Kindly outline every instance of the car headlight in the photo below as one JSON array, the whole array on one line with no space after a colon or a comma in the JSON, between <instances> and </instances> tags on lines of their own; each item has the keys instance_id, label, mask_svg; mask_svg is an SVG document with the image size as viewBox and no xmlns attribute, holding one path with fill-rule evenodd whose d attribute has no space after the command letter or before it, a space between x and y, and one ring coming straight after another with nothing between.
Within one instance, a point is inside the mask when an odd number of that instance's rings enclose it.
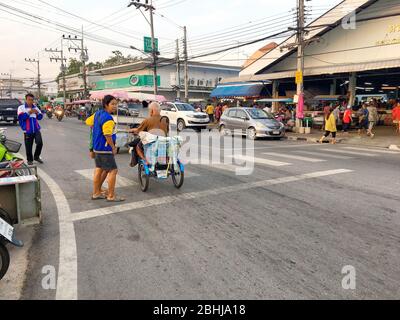
<instances>
[{"instance_id":1,"label":"car headlight","mask_svg":"<svg viewBox=\"0 0 400 320\"><path fill-rule=\"evenodd\" d=\"M256 129L264 129L264 130L268 128L263 124L258 122L257 121L255 125Z\"/></svg>"}]
</instances>

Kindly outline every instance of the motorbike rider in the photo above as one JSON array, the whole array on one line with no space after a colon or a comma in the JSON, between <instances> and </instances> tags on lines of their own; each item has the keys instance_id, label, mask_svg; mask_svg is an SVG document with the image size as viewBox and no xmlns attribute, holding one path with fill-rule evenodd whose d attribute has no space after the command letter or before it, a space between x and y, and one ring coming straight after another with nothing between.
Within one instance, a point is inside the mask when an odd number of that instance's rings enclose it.
<instances>
[{"instance_id":1,"label":"motorbike rider","mask_svg":"<svg viewBox=\"0 0 400 320\"><path fill-rule=\"evenodd\" d=\"M144 120L138 128L131 129L129 132L134 134L138 134L141 132L148 132L155 135L160 136L168 136L169 130L169 122L167 118L162 118L160 114L161 110L160 104L156 102L152 102L149 106L149 117ZM129 146L133 147L132 153L132 157L131 166L134 167L138 162L138 156L145 161L144 148L140 138L136 138Z\"/></svg>"}]
</instances>

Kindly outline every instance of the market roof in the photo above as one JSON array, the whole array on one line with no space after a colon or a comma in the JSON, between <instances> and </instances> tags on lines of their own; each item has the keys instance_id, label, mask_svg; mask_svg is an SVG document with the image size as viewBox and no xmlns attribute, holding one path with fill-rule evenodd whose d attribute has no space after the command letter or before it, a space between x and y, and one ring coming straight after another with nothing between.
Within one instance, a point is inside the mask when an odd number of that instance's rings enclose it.
<instances>
[{"instance_id":1,"label":"market roof","mask_svg":"<svg viewBox=\"0 0 400 320\"><path fill-rule=\"evenodd\" d=\"M218 85L211 93L210 97L215 98L241 97L256 97L265 96L266 92L265 83L255 82L250 82L248 83L231 83L222 85Z\"/></svg>"},{"instance_id":2,"label":"market roof","mask_svg":"<svg viewBox=\"0 0 400 320\"><path fill-rule=\"evenodd\" d=\"M306 40L310 39L322 33L324 33L332 29L332 26L340 22L352 12L360 10L365 6L375 2L378 0L344 0L336 6L306 26L312 28L305 37ZM296 46L289 50L280 50L287 45L296 42L296 35L293 35L284 41L274 49L266 53L243 70L239 76L254 75L260 72L284 57L289 55L297 50Z\"/></svg>"}]
</instances>

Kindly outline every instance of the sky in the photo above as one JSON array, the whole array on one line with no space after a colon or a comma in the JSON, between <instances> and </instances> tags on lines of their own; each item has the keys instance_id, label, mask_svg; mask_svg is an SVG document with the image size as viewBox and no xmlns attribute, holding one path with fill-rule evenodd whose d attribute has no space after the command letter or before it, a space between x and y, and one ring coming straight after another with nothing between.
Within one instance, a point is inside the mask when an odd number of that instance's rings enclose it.
<instances>
[{"instance_id":1,"label":"sky","mask_svg":"<svg viewBox=\"0 0 400 320\"><path fill-rule=\"evenodd\" d=\"M34 77L36 72L35 65L25 62L25 58L40 58L42 78L52 80L60 72L60 63L50 62L51 53L45 52L45 48L61 49L61 35L82 36L78 33L83 27L85 43L87 47L90 61L102 61L111 55L113 50L119 50L125 54L144 56L141 52L125 48L133 46L143 51L143 36L150 36L150 27L144 16L148 18L149 13L144 10L143 14L133 6L128 8L129 0L0 0L0 40L3 45L0 55L0 73L10 73L15 77ZM159 50L162 57L174 57L176 48L175 40L183 37L182 25L187 27L189 45L188 50L189 57L212 52L271 35L295 25L294 10L297 0L153 0L153 4L156 9L154 17L155 35L159 40ZM195 60L213 63L241 66L253 52L272 41L280 42L283 38L262 41L252 45ZM338 0L313 0L307 2L309 22L342 1ZM80 58L74 51L68 53L68 47L74 44L63 42L66 58Z\"/></svg>"}]
</instances>

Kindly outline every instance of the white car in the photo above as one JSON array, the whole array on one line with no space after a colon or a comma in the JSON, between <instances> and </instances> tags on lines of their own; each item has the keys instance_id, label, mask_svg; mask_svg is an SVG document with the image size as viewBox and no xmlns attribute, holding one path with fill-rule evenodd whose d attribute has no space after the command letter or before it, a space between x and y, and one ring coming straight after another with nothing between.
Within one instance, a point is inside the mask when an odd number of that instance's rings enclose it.
<instances>
[{"instance_id":1,"label":"white car","mask_svg":"<svg viewBox=\"0 0 400 320\"><path fill-rule=\"evenodd\" d=\"M192 105L186 103L178 102L167 102L162 104L161 116L169 119L170 124L176 125L178 131L182 131L186 128L191 128L199 131L207 128L207 126L210 122L209 116L203 112L197 112Z\"/></svg>"}]
</instances>

